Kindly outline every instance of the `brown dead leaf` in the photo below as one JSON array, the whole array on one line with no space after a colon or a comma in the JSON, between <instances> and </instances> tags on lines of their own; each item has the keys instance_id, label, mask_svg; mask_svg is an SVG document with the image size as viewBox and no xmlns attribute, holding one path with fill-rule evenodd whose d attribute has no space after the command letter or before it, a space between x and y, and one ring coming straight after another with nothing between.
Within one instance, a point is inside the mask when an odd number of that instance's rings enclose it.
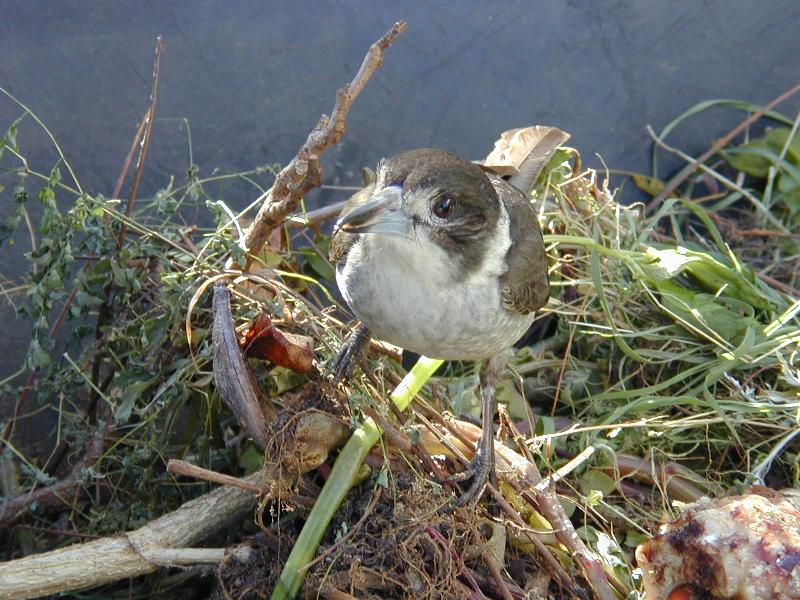
<instances>
[{"instance_id":1,"label":"brown dead leaf","mask_svg":"<svg viewBox=\"0 0 800 600\"><path fill-rule=\"evenodd\" d=\"M546 164L553 152L570 138L570 134L554 127L538 125L529 127L513 129L502 133L500 139L496 141L494 149L484 160L483 166L501 176L511 178L510 182L524 192L529 192L535 183L539 173Z\"/></svg>"},{"instance_id":2,"label":"brown dead leaf","mask_svg":"<svg viewBox=\"0 0 800 600\"><path fill-rule=\"evenodd\" d=\"M267 421L273 419L275 415L269 403L265 401L254 375L244 359L237 343L230 306L230 293L224 285L214 285L213 302L214 322L212 335L214 350L213 373L215 383L220 395L236 416L239 422L263 449L267 442Z\"/></svg>"},{"instance_id":3,"label":"brown dead leaf","mask_svg":"<svg viewBox=\"0 0 800 600\"><path fill-rule=\"evenodd\" d=\"M275 327L268 314L262 313L255 320L250 328L246 333L241 345L246 357L267 360L277 365L288 368L298 373L304 374L309 372L313 367L314 351L313 339L307 336L284 332Z\"/></svg>"}]
</instances>

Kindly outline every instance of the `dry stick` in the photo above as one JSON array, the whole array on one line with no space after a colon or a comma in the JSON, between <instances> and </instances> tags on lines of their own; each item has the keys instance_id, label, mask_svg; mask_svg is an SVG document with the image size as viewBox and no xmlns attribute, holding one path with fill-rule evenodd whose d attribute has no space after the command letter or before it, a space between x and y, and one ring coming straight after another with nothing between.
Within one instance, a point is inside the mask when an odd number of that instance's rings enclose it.
<instances>
[{"instance_id":1,"label":"dry stick","mask_svg":"<svg viewBox=\"0 0 800 600\"><path fill-rule=\"evenodd\" d=\"M543 492L549 485L557 483L581 465L596 452L594 446L588 446L578 455L570 460L570 461L555 472L541 480L535 488L537 492Z\"/></svg>"},{"instance_id":2,"label":"dry stick","mask_svg":"<svg viewBox=\"0 0 800 600\"><path fill-rule=\"evenodd\" d=\"M154 67L152 78L152 85L148 108L143 121L144 125L144 135L141 141L140 150L127 202L125 215L130 216L138 191L149 146L157 102L161 55L163 50L163 43L161 35L156 38L156 43ZM117 240L117 247L121 250L126 230L126 222L122 220Z\"/></svg>"},{"instance_id":3,"label":"dry stick","mask_svg":"<svg viewBox=\"0 0 800 600\"><path fill-rule=\"evenodd\" d=\"M528 493L523 493L523 497L534 506L538 506L541 512L550 522L559 541L572 551L574 557L581 567L585 577L592 587L597 598L601 600L615 600L614 596L601 563L578 536L571 522L566 515L556 496L554 489L550 486L543 491L537 491L535 499ZM496 455L506 463L523 481L526 487L534 488L543 480L536 465L502 444L495 444ZM457 424L457 429L462 429L461 435L466 431L479 432L479 427L467 423L454 421L453 425ZM499 492L495 493L491 488L487 488L497 497L502 497ZM538 541L534 536L530 536L534 543ZM449 431L455 432L453 427L448 427ZM520 524L527 527L524 519ZM536 545L538 550L541 542ZM551 558L543 553L544 557Z\"/></svg>"},{"instance_id":4,"label":"dry stick","mask_svg":"<svg viewBox=\"0 0 800 600\"><path fill-rule=\"evenodd\" d=\"M666 183L662 191L649 202L646 207L646 214L650 214L666 199L690 176L708 159L728 144L733 138L759 119L766 113L800 91L800 83L793 87L774 99L760 110L750 115L716 142L694 162L688 164Z\"/></svg>"},{"instance_id":5,"label":"dry stick","mask_svg":"<svg viewBox=\"0 0 800 600\"><path fill-rule=\"evenodd\" d=\"M519 528L519 533L525 536L534 547L547 565L547 570L550 575L554 577L563 588L567 590L573 591L574 587L573 583L569 575L558 561L549 550L539 536L533 533L529 530L530 526L501 493L501 492L489 484L487 489L501 508L507 513Z\"/></svg>"},{"instance_id":6,"label":"dry stick","mask_svg":"<svg viewBox=\"0 0 800 600\"><path fill-rule=\"evenodd\" d=\"M257 496L248 491L225 486L186 503L176 510L161 517L139 529L121 536L105 538L11 561L0 564L0 597L9 600L33 598L73 590L80 590L150 573L162 566L164 558L168 563L185 562L185 552L177 552L217 532L252 508ZM188 556L208 560L210 553L191 549ZM262 482L263 474L248 477L252 483Z\"/></svg>"},{"instance_id":7,"label":"dry stick","mask_svg":"<svg viewBox=\"0 0 800 600\"><path fill-rule=\"evenodd\" d=\"M198 479L251 491L262 494L267 494L270 490L266 487L250 481L203 468L181 460L169 459L166 469L168 473L178 474Z\"/></svg>"},{"instance_id":8,"label":"dry stick","mask_svg":"<svg viewBox=\"0 0 800 600\"><path fill-rule=\"evenodd\" d=\"M160 62L163 45L161 36L157 36L156 41L156 46L152 88L148 109L145 115L145 123L144 136L141 141L139 154L136 167L127 202L126 215L129 215L138 192L138 188L141 180L152 130L153 119L155 111L160 70ZM113 287L113 281L105 285L103 302L99 306L95 330L95 344L99 344L102 337L102 327L112 319L111 295ZM92 384L86 412L94 419L96 406L99 399L98 387L100 375L101 361L101 356L99 352L95 355L92 365L90 379ZM126 226L124 219L121 224L117 240L117 246L118 252L123 248Z\"/></svg>"},{"instance_id":9,"label":"dry stick","mask_svg":"<svg viewBox=\"0 0 800 600\"><path fill-rule=\"evenodd\" d=\"M490 524L492 531L492 535L487 543L487 547L483 553L483 559L492 577L495 581L504 600L513 600L512 594L506 583L501 571L501 568L504 563L506 540L506 528L500 523L492 521Z\"/></svg>"},{"instance_id":10,"label":"dry stick","mask_svg":"<svg viewBox=\"0 0 800 600\"><path fill-rule=\"evenodd\" d=\"M294 228L299 228L314 227L338 216L347 201L345 200L336 202L302 214L294 215L289 218L289 225Z\"/></svg>"},{"instance_id":11,"label":"dry stick","mask_svg":"<svg viewBox=\"0 0 800 600\"><path fill-rule=\"evenodd\" d=\"M346 118L353 102L383 61L383 54L406 29L408 24L399 20L387 33L371 46L352 82L337 91L335 104L330 117L323 115L293 159L278 175L272 188L264 194L264 201L253 222L245 232L244 244L250 254L248 265L252 262L252 256L258 254L274 228L280 225L290 212L294 211L307 192L321 184L322 174L320 155L324 150L340 141L346 131Z\"/></svg>"},{"instance_id":12,"label":"dry stick","mask_svg":"<svg viewBox=\"0 0 800 600\"><path fill-rule=\"evenodd\" d=\"M118 198L125 178L132 162L136 149L143 135L149 112L149 108L148 110L138 126L130 147L129 152L126 157L116 183L112 194L112 198Z\"/></svg>"},{"instance_id":13,"label":"dry stick","mask_svg":"<svg viewBox=\"0 0 800 600\"><path fill-rule=\"evenodd\" d=\"M522 477L527 487L533 489L534 495L524 491L522 495L532 506L538 506L539 510L550 523L558 540L571 551L576 561L580 566L586 579L590 584L599 600L614 600L615 597L601 563L594 553L579 537L556 495L554 485L555 478L550 476L548 486L535 463L527 456L521 464L514 465L520 455L504 447L499 447L499 452L509 465L513 466ZM524 443L524 438L511 421L506 419L515 441ZM585 450L579 455L581 463L593 454Z\"/></svg>"},{"instance_id":14,"label":"dry stick","mask_svg":"<svg viewBox=\"0 0 800 600\"><path fill-rule=\"evenodd\" d=\"M760 272L755 273L761 280L770 285L779 289L788 295L796 297L800 297L800 291L770 276Z\"/></svg>"},{"instance_id":15,"label":"dry stick","mask_svg":"<svg viewBox=\"0 0 800 600\"><path fill-rule=\"evenodd\" d=\"M537 505L542 513L550 522L559 541L572 551L573 557L580 566L586 579L590 584L597 598L601 600L615 600L616 598L609 583L602 564L596 556L579 537L572 523L566 515L558 500L554 487L550 486L544 491L537 491L534 497L527 493L523 493L523 497ZM526 476L530 483L537 479L541 482L541 477L536 466L529 462L529 471Z\"/></svg>"},{"instance_id":16,"label":"dry stick","mask_svg":"<svg viewBox=\"0 0 800 600\"><path fill-rule=\"evenodd\" d=\"M521 533L527 537L547 565L549 571L562 587L568 590L573 590L574 586L570 577L538 536L532 534L528 529L528 524L506 499L498 489L489 483L486 488L498 504L520 528ZM436 411L429 407L425 406L435 420L459 442L467 449L474 452L475 446L480 435L480 428L474 425L454 419L445 419ZM456 447L445 438L419 411L415 411L416 416L424 423L441 444L447 448L453 455L465 465L469 462ZM499 448L502 444L496 443L494 452L499 453ZM517 463L526 462L520 457ZM418 402L421 407L425 403ZM469 434L464 432L463 427Z\"/></svg>"}]
</instances>

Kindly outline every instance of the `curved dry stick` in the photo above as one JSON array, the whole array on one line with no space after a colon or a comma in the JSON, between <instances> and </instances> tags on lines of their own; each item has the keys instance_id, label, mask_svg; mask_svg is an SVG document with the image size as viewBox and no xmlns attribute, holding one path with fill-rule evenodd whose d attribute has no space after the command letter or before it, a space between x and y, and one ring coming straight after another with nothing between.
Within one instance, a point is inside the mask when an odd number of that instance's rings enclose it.
<instances>
[{"instance_id":1,"label":"curved dry stick","mask_svg":"<svg viewBox=\"0 0 800 600\"><path fill-rule=\"evenodd\" d=\"M244 244L251 256L259 253L274 228L281 224L296 207L308 191L322 184L322 168L319 157L324 150L340 141L346 131L346 117L354 101L383 61L383 54L407 28L405 21L399 21L370 48L352 82L337 91L335 104L330 117L323 115L293 159L278 175L272 187L265 195L264 201L253 222L245 232Z\"/></svg>"}]
</instances>

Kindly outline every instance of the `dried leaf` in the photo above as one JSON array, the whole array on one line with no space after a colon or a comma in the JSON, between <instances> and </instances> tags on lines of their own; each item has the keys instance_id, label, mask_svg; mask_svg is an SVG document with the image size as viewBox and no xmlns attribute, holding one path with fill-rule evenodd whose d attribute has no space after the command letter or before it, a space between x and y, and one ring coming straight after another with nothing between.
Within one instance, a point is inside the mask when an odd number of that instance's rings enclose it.
<instances>
[{"instance_id":1,"label":"dried leaf","mask_svg":"<svg viewBox=\"0 0 800 600\"><path fill-rule=\"evenodd\" d=\"M494 149L485 159L483 166L503 177L510 177L510 182L524 192L528 193L533 187L539 174L554 151L570 138L569 134L555 127L537 125L529 127L513 129L502 133L500 139L496 141Z\"/></svg>"},{"instance_id":2,"label":"dried leaf","mask_svg":"<svg viewBox=\"0 0 800 600\"><path fill-rule=\"evenodd\" d=\"M215 384L222 398L231 409L239 422L263 449L267 443L267 418L271 419L275 415L265 415L262 408L270 406L262 400L262 394L253 374L243 357L237 343L230 306L230 292L222 285L216 284L214 288L213 301L214 322L212 335L214 350L213 372Z\"/></svg>"},{"instance_id":3,"label":"dried leaf","mask_svg":"<svg viewBox=\"0 0 800 600\"><path fill-rule=\"evenodd\" d=\"M301 335L281 331L273 325L268 314L262 313L255 320L252 326L246 333L242 343L242 347L247 357L270 361L275 364L292 370L298 373L307 373L313 368L314 350L313 338Z\"/></svg>"}]
</instances>

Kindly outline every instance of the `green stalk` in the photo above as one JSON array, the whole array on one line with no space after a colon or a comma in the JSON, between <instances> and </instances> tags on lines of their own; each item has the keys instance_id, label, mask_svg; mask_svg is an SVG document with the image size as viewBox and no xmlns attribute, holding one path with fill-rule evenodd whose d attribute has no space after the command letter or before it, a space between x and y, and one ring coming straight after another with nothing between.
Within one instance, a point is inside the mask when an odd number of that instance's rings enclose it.
<instances>
[{"instance_id":1,"label":"green stalk","mask_svg":"<svg viewBox=\"0 0 800 600\"><path fill-rule=\"evenodd\" d=\"M271 596L271 600L290 600L295 597L301 586L305 573L304 567L311 562L332 518L348 491L353 486L365 456L380 438L382 431L372 419L368 418L352 435L338 455L329 477L323 487L289 556ZM404 411L421 388L444 361L422 356L389 397L400 411Z\"/></svg>"}]
</instances>

